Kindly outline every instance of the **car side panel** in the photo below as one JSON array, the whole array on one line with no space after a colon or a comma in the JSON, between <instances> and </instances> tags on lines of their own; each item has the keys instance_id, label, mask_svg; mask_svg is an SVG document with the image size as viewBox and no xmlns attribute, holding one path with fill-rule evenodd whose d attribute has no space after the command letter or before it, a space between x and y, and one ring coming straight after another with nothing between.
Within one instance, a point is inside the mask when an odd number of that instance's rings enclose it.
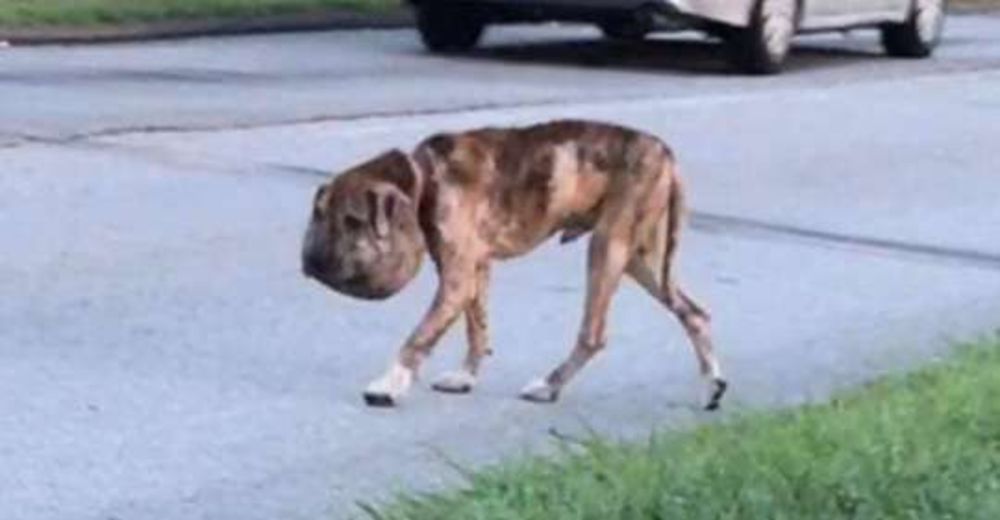
<instances>
[{"instance_id":1,"label":"car side panel","mask_svg":"<svg viewBox=\"0 0 1000 520\"><path fill-rule=\"evenodd\" d=\"M757 0L462 0L467 2L501 6L521 6L534 8L559 7L605 10L620 10L627 11L658 4L668 11L674 11L693 18L717 22L739 27L746 27L749 23L751 12ZM908 13L911 0L803 0L803 13L801 27L803 31L825 30L892 22L902 22ZM414 3L432 2L441 0L409 0Z\"/></svg>"},{"instance_id":2,"label":"car side panel","mask_svg":"<svg viewBox=\"0 0 1000 520\"><path fill-rule=\"evenodd\" d=\"M697 17L741 27L748 25L750 16L755 0L672 0L671 4L680 12Z\"/></svg>"},{"instance_id":3,"label":"car side panel","mask_svg":"<svg viewBox=\"0 0 1000 520\"><path fill-rule=\"evenodd\" d=\"M843 10L842 3L845 0L804 0L803 5L803 20L810 20L835 14Z\"/></svg>"},{"instance_id":4,"label":"car side panel","mask_svg":"<svg viewBox=\"0 0 1000 520\"><path fill-rule=\"evenodd\" d=\"M667 11L675 11L694 18L708 20L736 26L747 26L750 12L756 0L463 0L472 3L530 7L565 7L600 10L621 10L626 11L657 4ZM441 0L409 0L417 4Z\"/></svg>"},{"instance_id":5,"label":"car side panel","mask_svg":"<svg viewBox=\"0 0 1000 520\"><path fill-rule=\"evenodd\" d=\"M804 0L803 30L818 30L902 21L908 13L911 0Z\"/></svg>"}]
</instances>

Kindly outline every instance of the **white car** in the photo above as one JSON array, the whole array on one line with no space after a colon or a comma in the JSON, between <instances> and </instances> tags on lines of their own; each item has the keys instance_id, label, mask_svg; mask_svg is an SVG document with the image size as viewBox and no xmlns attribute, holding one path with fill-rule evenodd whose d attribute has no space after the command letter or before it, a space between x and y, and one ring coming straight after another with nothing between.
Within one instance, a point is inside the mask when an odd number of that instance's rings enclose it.
<instances>
[{"instance_id":1,"label":"white car","mask_svg":"<svg viewBox=\"0 0 1000 520\"><path fill-rule=\"evenodd\" d=\"M434 52L454 52L471 48L478 42L486 26L491 24L539 21L571 21L597 24L608 38L638 40L655 31L695 29L720 37L727 45L731 61L741 70L752 73L773 73L779 71L789 51L793 37L798 33L863 28L879 28L883 46L890 55L908 57L928 57L940 39L945 16L946 0L409 0L416 10L418 30L426 47Z\"/></svg>"}]
</instances>

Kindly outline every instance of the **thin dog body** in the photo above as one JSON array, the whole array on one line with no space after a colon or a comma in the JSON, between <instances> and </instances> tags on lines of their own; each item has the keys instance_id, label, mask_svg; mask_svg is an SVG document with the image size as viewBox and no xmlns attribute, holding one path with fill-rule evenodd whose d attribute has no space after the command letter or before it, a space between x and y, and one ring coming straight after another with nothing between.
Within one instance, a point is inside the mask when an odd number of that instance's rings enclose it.
<instances>
[{"instance_id":1,"label":"thin dog body","mask_svg":"<svg viewBox=\"0 0 1000 520\"><path fill-rule=\"evenodd\" d=\"M584 312L576 343L568 357L545 376L528 384L520 396L534 402L555 402L563 388L606 343L606 317L612 297L623 275L631 277L680 321L687 334L709 386L708 409L717 408L727 388L712 346L708 313L678 286L672 266L684 214L684 194L672 151L660 139L635 130L597 122L565 120L518 128L487 128L429 137L408 154L395 149L350 169L317 190L302 253L304 273L336 291L359 298L380 299L393 295L415 276L426 253L436 266L440 282L429 310L398 352L385 374L372 382L363 394L368 405L393 406L407 393L423 360L427 358L439 337L464 314L469 346L461 367L435 381L432 388L444 392L467 393L475 386L483 358L489 354L487 303L491 262L524 255L555 234L565 243L590 233Z\"/></svg>"}]
</instances>

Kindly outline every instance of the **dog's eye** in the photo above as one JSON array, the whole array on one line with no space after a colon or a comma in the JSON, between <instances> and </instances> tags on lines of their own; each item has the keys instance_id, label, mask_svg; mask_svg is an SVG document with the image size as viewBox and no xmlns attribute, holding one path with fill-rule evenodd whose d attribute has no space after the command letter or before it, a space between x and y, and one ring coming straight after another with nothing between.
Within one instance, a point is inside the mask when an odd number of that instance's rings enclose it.
<instances>
[{"instance_id":1,"label":"dog's eye","mask_svg":"<svg viewBox=\"0 0 1000 520\"><path fill-rule=\"evenodd\" d=\"M344 218L344 225L345 229L351 232L355 232L360 230L363 225L362 219L352 215L346 215Z\"/></svg>"}]
</instances>

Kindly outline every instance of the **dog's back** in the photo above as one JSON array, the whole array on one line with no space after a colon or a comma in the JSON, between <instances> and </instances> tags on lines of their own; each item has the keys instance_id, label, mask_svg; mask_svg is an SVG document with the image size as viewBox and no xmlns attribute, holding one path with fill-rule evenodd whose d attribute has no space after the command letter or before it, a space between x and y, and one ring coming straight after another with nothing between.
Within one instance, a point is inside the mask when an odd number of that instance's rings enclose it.
<instances>
[{"instance_id":1,"label":"dog's back","mask_svg":"<svg viewBox=\"0 0 1000 520\"><path fill-rule=\"evenodd\" d=\"M427 139L419 146L415 155L433 175L440 176L439 189L453 187L474 205L485 205L484 210L472 212L483 217L472 224L480 229L498 257L516 256L529 250L556 232L563 231L565 240L572 239L592 229L609 194L614 191L625 192L613 199L641 197L650 191L662 175L670 175L673 154L664 143L655 137L626 127L587 121L563 120L518 128L485 128L457 134L440 134Z\"/></svg>"}]
</instances>

